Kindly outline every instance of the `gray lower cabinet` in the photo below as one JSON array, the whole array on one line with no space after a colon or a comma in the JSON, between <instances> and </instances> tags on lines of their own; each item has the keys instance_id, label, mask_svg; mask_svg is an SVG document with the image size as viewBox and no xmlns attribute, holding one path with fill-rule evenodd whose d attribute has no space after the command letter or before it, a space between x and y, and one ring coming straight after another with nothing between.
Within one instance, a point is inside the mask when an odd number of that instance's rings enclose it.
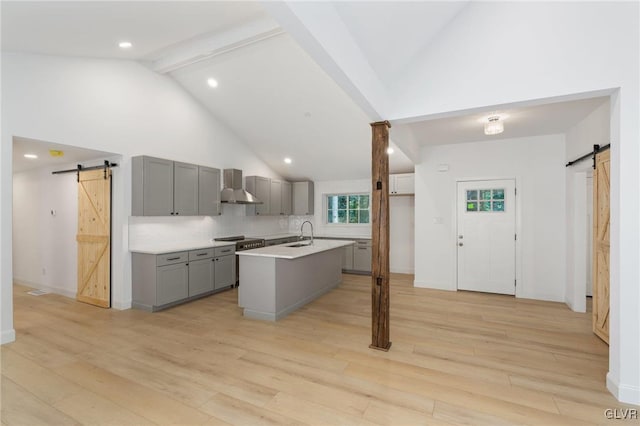
<instances>
[{"instance_id":1,"label":"gray lower cabinet","mask_svg":"<svg viewBox=\"0 0 640 426\"><path fill-rule=\"evenodd\" d=\"M188 297L188 286L189 272L187 263L180 263L178 264L167 265L157 267L157 277L156 304L158 306L168 304Z\"/></svg>"},{"instance_id":2,"label":"gray lower cabinet","mask_svg":"<svg viewBox=\"0 0 640 426\"><path fill-rule=\"evenodd\" d=\"M353 245L349 246L344 247L343 256L342 269L345 270L353 270Z\"/></svg>"},{"instance_id":3,"label":"gray lower cabinet","mask_svg":"<svg viewBox=\"0 0 640 426\"><path fill-rule=\"evenodd\" d=\"M231 245L220 247L155 255L156 254L132 253L132 285L133 307L150 311L156 311L203 296L210 294L220 289L231 287L235 284L235 247Z\"/></svg>"},{"instance_id":4,"label":"gray lower cabinet","mask_svg":"<svg viewBox=\"0 0 640 426\"><path fill-rule=\"evenodd\" d=\"M235 255L228 255L224 256L221 256L214 259L215 266L214 285L216 290L235 285Z\"/></svg>"},{"instance_id":5,"label":"gray lower cabinet","mask_svg":"<svg viewBox=\"0 0 640 426\"><path fill-rule=\"evenodd\" d=\"M353 270L363 272L371 272L372 258L372 247L370 241L368 244L364 243L360 243L359 240L353 247Z\"/></svg>"},{"instance_id":6,"label":"gray lower cabinet","mask_svg":"<svg viewBox=\"0 0 640 426\"><path fill-rule=\"evenodd\" d=\"M215 266L213 257L214 253L214 249L212 248L189 252L189 297L196 296L214 290L214 276Z\"/></svg>"}]
</instances>

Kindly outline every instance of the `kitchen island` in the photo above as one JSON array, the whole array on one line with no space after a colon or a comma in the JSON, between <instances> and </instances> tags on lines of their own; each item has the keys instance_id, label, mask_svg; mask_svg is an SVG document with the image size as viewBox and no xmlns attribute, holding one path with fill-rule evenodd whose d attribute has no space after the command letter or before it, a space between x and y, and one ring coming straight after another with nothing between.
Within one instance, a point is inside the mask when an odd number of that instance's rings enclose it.
<instances>
[{"instance_id":1,"label":"kitchen island","mask_svg":"<svg viewBox=\"0 0 640 426\"><path fill-rule=\"evenodd\" d=\"M238 305L244 309L243 315L251 318L274 321L280 319L334 288L342 281L342 265L343 247L353 245L354 241L342 240L314 240L312 245L309 241L285 244L238 252L240 267L238 298Z\"/></svg>"}]
</instances>

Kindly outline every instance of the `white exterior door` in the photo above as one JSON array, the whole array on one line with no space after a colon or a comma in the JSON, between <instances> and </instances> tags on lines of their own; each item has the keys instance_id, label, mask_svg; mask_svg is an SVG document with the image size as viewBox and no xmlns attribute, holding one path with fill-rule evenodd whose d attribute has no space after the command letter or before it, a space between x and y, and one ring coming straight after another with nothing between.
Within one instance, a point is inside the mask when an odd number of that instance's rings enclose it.
<instances>
[{"instance_id":1,"label":"white exterior door","mask_svg":"<svg viewBox=\"0 0 640 426\"><path fill-rule=\"evenodd\" d=\"M458 181L457 190L457 279L458 289L511 295L515 295L515 256L516 240L515 211L515 180Z\"/></svg>"}]
</instances>

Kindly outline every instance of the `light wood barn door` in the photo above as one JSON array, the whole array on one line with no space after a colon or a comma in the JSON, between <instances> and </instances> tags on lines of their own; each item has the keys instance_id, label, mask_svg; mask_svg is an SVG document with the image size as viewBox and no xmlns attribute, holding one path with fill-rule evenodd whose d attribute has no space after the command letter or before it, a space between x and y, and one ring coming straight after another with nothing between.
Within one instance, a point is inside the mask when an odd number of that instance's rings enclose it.
<instances>
[{"instance_id":1,"label":"light wood barn door","mask_svg":"<svg viewBox=\"0 0 640 426\"><path fill-rule=\"evenodd\" d=\"M608 344L609 340L609 262L610 242L609 238L610 222L610 150L597 154L593 182L593 198L594 202L593 223L593 300L593 330L595 334Z\"/></svg>"},{"instance_id":2,"label":"light wood barn door","mask_svg":"<svg viewBox=\"0 0 640 426\"><path fill-rule=\"evenodd\" d=\"M78 279L77 300L83 302L102 307L109 308L111 304L110 261L111 173L108 169L105 176L105 170L92 170L90 171L80 172L78 186L78 231L77 235L78 251Z\"/></svg>"}]
</instances>

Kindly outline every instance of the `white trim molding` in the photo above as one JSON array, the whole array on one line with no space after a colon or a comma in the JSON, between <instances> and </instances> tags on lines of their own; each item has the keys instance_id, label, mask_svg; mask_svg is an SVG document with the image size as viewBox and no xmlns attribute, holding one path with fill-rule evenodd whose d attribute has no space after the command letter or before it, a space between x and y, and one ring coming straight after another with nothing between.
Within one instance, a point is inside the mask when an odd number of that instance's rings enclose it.
<instances>
[{"instance_id":1,"label":"white trim molding","mask_svg":"<svg viewBox=\"0 0 640 426\"><path fill-rule=\"evenodd\" d=\"M640 405L640 387L635 386L631 386L619 383L612 377L610 371L606 377L606 384L607 388L614 396L618 401L629 404Z\"/></svg>"}]
</instances>

